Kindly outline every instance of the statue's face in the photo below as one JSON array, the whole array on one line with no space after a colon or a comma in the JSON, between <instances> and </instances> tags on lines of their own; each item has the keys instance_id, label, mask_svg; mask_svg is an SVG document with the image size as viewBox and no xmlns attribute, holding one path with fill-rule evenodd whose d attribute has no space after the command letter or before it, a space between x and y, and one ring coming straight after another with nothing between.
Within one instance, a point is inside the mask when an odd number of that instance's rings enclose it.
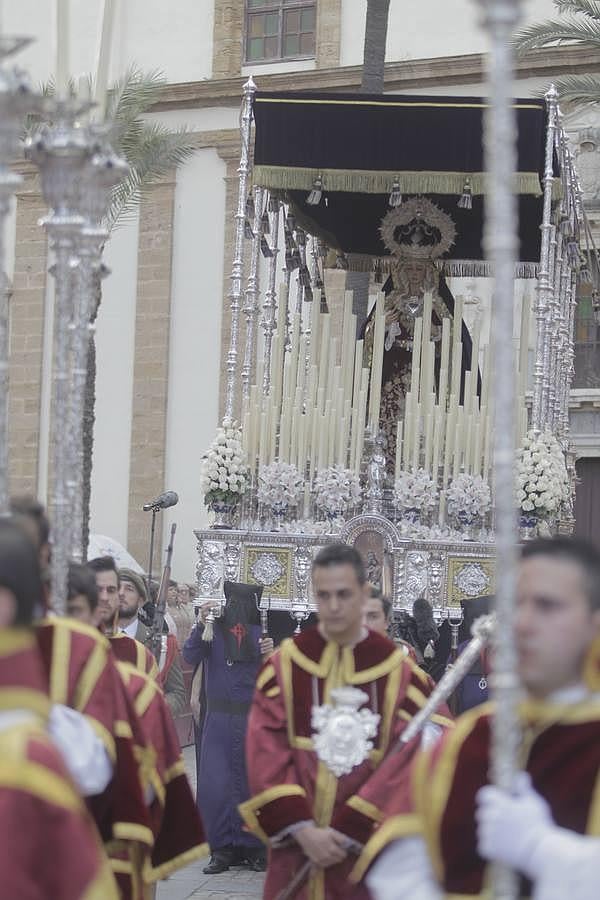
<instances>
[{"instance_id":1,"label":"statue's face","mask_svg":"<svg viewBox=\"0 0 600 900\"><path fill-rule=\"evenodd\" d=\"M413 260L403 265L403 270L408 283L410 293L418 295L424 292L425 286L427 270L427 266L424 262Z\"/></svg>"},{"instance_id":2,"label":"statue's face","mask_svg":"<svg viewBox=\"0 0 600 900\"><path fill-rule=\"evenodd\" d=\"M347 756L349 750L355 742L356 734L355 722L351 715L340 715L338 714L331 726L330 732L332 741L334 757L340 755L344 758Z\"/></svg>"}]
</instances>

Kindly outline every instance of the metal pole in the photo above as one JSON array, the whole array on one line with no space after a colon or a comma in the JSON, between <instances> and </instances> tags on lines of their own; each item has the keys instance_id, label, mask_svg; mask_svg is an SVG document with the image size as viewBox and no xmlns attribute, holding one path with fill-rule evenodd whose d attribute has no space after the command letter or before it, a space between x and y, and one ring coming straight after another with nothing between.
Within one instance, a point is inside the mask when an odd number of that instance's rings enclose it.
<instances>
[{"instance_id":1,"label":"metal pole","mask_svg":"<svg viewBox=\"0 0 600 900\"><path fill-rule=\"evenodd\" d=\"M9 307L11 292L5 269L5 252L4 235L12 197L22 180L10 167L18 152L20 135L24 116L38 104L38 98L34 97L27 79L21 70L4 65L4 61L29 43L28 39L0 37L0 514L6 514L9 508L8 459L9 436L8 431L9 347Z\"/></svg>"},{"instance_id":2,"label":"metal pole","mask_svg":"<svg viewBox=\"0 0 600 900\"><path fill-rule=\"evenodd\" d=\"M277 291L276 287L277 271L277 264L279 249L280 214L281 206L279 199L274 199L273 217L271 225L272 239L272 255L269 261L268 285L263 306L262 326L264 334L264 353L263 384L262 388L264 396L269 396L271 389L271 351L273 334L276 328L277 314Z\"/></svg>"},{"instance_id":3,"label":"metal pole","mask_svg":"<svg viewBox=\"0 0 600 900\"><path fill-rule=\"evenodd\" d=\"M250 391L250 385L253 380L255 369L257 334L256 326L258 315L259 268L262 228L262 209L265 192L263 188L254 187L254 204L253 235L251 244L250 265L243 309L246 320L246 333L244 359L241 370L242 398L247 401Z\"/></svg>"},{"instance_id":4,"label":"metal pole","mask_svg":"<svg viewBox=\"0 0 600 900\"><path fill-rule=\"evenodd\" d=\"M241 140L241 156L238 171L239 180L237 209L235 219L235 228L234 251L231 273L231 283L229 298L231 315L230 330L230 344L227 356L227 376L224 419L233 419L236 394L236 381L238 357L239 327L239 316L241 307L244 253L244 232L245 212L248 178L250 167L250 138L252 119L252 108L256 87L251 76L243 86L243 97L240 126Z\"/></svg>"},{"instance_id":5,"label":"metal pole","mask_svg":"<svg viewBox=\"0 0 600 900\"><path fill-rule=\"evenodd\" d=\"M519 17L520 0L479 0L484 13L484 25L490 37L488 80L491 103L485 117L484 142L489 184L484 237L486 252L494 270L494 291L492 305L492 333L494 337L494 459L496 494L496 592L497 632L495 636L493 693L496 703L492 737L491 768L493 780L502 789L511 790L516 767L519 733L517 710L518 683L513 632L517 540L514 495L515 382L505 374L515 371L513 340L514 293L514 263L517 253L518 213L512 185L517 166L515 112L513 106L513 64L510 41ZM502 866L493 866L492 895L498 900L515 900L518 893L518 879L512 871Z\"/></svg>"}]
</instances>

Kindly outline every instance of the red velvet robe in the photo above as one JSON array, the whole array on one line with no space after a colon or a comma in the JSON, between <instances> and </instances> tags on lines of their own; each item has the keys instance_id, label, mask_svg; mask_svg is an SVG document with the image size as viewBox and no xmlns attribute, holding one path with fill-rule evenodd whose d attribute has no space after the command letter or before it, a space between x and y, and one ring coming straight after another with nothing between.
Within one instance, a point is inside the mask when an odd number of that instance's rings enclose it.
<instances>
[{"instance_id":1,"label":"red velvet robe","mask_svg":"<svg viewBox=\"0 0 600 900\"><path fill-rule=\"evenodd\" d=\"M95 820L102 839L107 846L115 842L127 842L129 854L142 859L155 842L149 812L144 798L140 767L149 760L145 735L117 668L109 642L95 629L68 618L51 618L36 627L37 641L45 671L47 692L52 702L66 705L84 714L104 743L113 764L113 778L103 793L88 799L88 806Z\"/></svg>"},{"instance_id":2,"label":"red velvet robe","mask_svg":"<svg viewBox=\"0 0 600 900\"><path fill-rule=\"evenodd\" d=\"M151 806L153 829L155 840L151 856L146 859L143 869L144 883L150 883L166 877L173 872L206 855L208 849L203 828L187 778L175 727L161 690L154 678L144 673L127 663L119 663L118 667L153 753L154 764L150 779L155 798Z\"/></svg>"},{"instance_id":3,"label":"red velvet robe","mask_svg":"<svg viewBox=\"0 0 600 900\"><path fill-rule=\"evenodd\" d=\"M449 896L480 897L486 879L486 863L477 855L476 844L475 799L477 791L489 781L489 757L492 704L486 704L464 714L458 719L454 730L429 753L423 754L415 769L414 802L437 878ZM563 707L531 702L524 703L521 709L523 731L522 764L531 775L533 787L549 802L555 824L582 834L600 836L600 703L589 701ZM531 887L523 882L522 897L531 896ZM406 834L404 829L399 833L390 837ZM395 821L400 826L402 816Z\"/></svg>"},{"instance_id":4,"label":"red velvet robe","mask_svg":"<svg viewBox=\"0 0 600 900\"><path fill-rule=\"evenodd\" d=\"M123 633L119 632L111 636L109 640L115 656L119 662L129 663L139 670L159 680L159 673L157 664L155 658L149 649L141 642Z\"/></svg>"},{"instance_id":5,"label":"red velvet robe","mask_svg":"<svg viewBox=\"0 0 600 900\"><path fill-rule=\"evenodd\" d=\"M403 729L426 700L429 690L427 677L387 639L373 632L351 649L325 641L316 628L284 642L261 670L249 719L246 748L251 799L239 808L249 829L267 843L298 822L312 820L321 827L330 826L359 843L366 844L380 818L383 801L390 790L408 791L408 764L419 744L418 738L402 751L404 764L398 765L398 754L392 751ZM354 685L369 695L371 710L381 716L371 755L350 773L336 778L316 756L312 739L311 712L315 687L321 704L328 701L331 689L343 685ZM348 880L356 858L349 856L343 863L322 871L314 871L296 895L296 900L310 900L369 897L366 888L360 884L352 888ZM298 844L290 838L282 848L271 847L264 899L275 898L304 864L305 858ZM448 719L436 717L441 724L449 724Z\"/></svg>"},{"instance_id":6,"label":"red velvet robe","mask_svg":"<svg viewBox=\"0 0 600 900\"><path fill-rule=\"evenodd\" d=\"M118 900L118 892L94 824L67 772L61 756L44 731L50 706L46 689L46 680L33 633L25 630L0 630L0 711L26 714L28 718L0 728L0 832L4 838L0 841L0 893L2 897L26 900L47 900L54 897L63 900Z\"/></svg>"}]
</instances>

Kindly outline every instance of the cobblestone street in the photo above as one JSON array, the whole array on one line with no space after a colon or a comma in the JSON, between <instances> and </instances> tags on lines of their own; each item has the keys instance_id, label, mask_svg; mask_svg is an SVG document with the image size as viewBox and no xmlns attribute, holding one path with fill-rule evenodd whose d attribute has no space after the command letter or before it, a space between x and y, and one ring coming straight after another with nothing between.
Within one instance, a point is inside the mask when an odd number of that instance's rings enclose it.
<instances>
[{"instance_id":1,"label":"cobblestone street","mask_svg":"<svg viewBox=\"0 0 600 900\"><path fill-rule=\"evenodd\" d=\"M201 860L177 872L166 881L160 882L157 893L157 900L187 900L192 897L196 900L246 900L246 898L261 898L264 875L250 872L246 869L235 867L220 875L207 876L201 871L208 860ZM183 753L189 778L195 793L195 751L193 746L184 748Z\"/></svg>"}]
</instances>

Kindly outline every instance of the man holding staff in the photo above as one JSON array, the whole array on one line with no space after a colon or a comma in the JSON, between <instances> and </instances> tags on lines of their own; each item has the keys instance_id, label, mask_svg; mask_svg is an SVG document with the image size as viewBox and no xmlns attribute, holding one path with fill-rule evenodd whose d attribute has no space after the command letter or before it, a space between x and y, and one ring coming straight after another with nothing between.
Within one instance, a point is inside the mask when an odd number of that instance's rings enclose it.
<instances>
[{"instance_id":1,"label":"man holding staff","mask_svg":"<svg viewBox=\"0 0 600 900\"><path fill-rule=\"evenodd\" d=\"M364 885L352 886L347 880L361 847L370 837L381 816L382 801L389 790L406 791L408 763L421 743L418 737L405 748L403 769L391 764L394 744L416 712L425 704L429 691L427 679L389 639L369 630L363 625L368 594L362 558L354 548L334 543L321 550L313 561L312 580L320 625L284 642L259 673L248 726L247 753L251 799L239 807L248 827L270 847L264 898L368 898ZM451 724L447 718L434 716L423 737L438 737L441 725Z\"/></svg>"},{"instance_id":2,"label":"man holding staff","mask_svg":"<svg viewBox=\"0 0 600 900\"><path fill-rule=\"evenodd\" d=\"M511 795L489 785L490 738L494 709L487 703L461 716L452 732L416 764L413 787L413 806L409 815L401 797L396 805L397 814L388 819L363 856L362 867L386 847L366 879L376 900L409 896L433 900L447 896L479 897L488 879L487 862L498 862L513 868L523 877L520 896L532 896L536 900L552 900L569 892L580 900L595 891L592 837L600 837L600 557L594 547L581 540L562 537L525 544L518 571L515 635L519 674L524 696L518 712L521 727L520 766ZM579 869L577 859L588 860L587 868ZM579 835L589 835L589 845Z\"/></svg>"}]
</instances>

